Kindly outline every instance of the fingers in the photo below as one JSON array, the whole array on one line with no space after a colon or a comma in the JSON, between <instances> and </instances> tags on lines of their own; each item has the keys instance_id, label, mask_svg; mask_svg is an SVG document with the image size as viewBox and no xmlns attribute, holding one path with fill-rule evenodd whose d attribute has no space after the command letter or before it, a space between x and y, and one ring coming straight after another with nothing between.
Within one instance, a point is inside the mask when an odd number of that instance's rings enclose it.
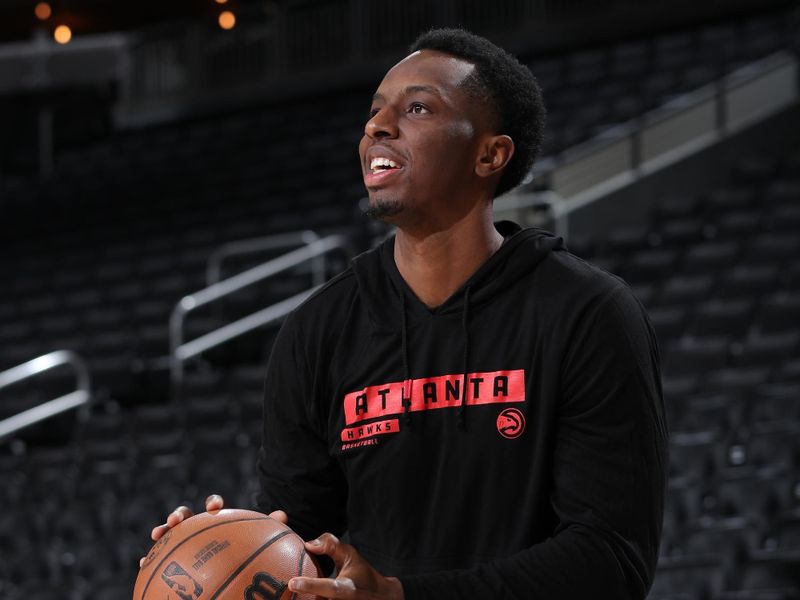
<instances>
[{"instance_id":1,"label":"fingers","mask_svg":"<svg viewBox=\"0 0 800 600\"><path fill-rule=\"evenodd\" d=\"M268 516L273 519L278 521L285 525L288 524L288 517L286 513L282 510L278 510L271 512Z\"/></svg>"},{"instance_id":2,"label":"fingers","mask_svg":"<svg viewBox=\"0 0 800 600\"><path fill-rule=\"evenodd\" d=\"M180 506L171 513L168 516L165 524L157 526L151 531L151 538L155 541L161 538L168 530L189 517L193 516L193 513L191 509L185 506Z\"/></svg>"},{"instance_id":3,"label":"fingers","mask_svg":"<svg viewBox=\"0 0 800 600\"><path fill-rule=\"evenodd\" d=\"M334 600L348 600L356 597L357 589L352 579L344 577L335 579L300 577L294 577L288 581L289 590L296 593L304 593Z\"/></svg>"},{"instance_id":4,"label":"fingers","mask_svg":"<svg viewBox=\"0 0 800 600\"><path fill-rule=\"evenodd\" d=\"M216 494L212 494L206 498L205 503L205 508L207 512L209 512L222 509L224 505L224 500L220 495Z\"/></svg>"},{"instance_id":5,"label":"fingers","mask_svg":"<svg viewBox=\"0 0 800 600\"><path fill-rule=\"evenodd\" d=\"M341 543L337 537L330 533L324 533L315 539L305 543L306 550L314 554L324 554L330 556L339 567L349 555L351 551L354 551L353 547L346 544Z\"/></svg>"}]
</instances>

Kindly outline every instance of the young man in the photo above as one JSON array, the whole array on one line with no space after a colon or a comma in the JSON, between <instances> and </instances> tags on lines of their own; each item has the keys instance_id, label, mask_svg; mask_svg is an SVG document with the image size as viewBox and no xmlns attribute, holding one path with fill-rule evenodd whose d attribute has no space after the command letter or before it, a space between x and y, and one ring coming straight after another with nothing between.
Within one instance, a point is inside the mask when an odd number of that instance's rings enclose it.
<instances>
[{"instance_id":1,"label":"young man","mask_svg":"<svg viewBox=\"0 0 800 600\"><path fill-rule=\"evenodd\" d=\"M267 372L263 444L259 461L259 508L285 520L308 542L308 551L334 559L336 579L292 578L288 589L329 598L644 598L652 581L658 550L666 472L666 433L655 339L643 310L624 283L569 254L556 237L492 220L493 197L517 185L531 166L540 144L544 111L536 81L513 57L481 38L456 30L437 30L421 36L407 57L389 71L375 93L359 151L372 214L398 227L396 236L363 255L288 317L275 343ZM190 513L183 507L154 536ZM207 507L219 507L222 500L215 496ZM350 545L336 538L347 530Z\"/></svg>"}]
</instances>

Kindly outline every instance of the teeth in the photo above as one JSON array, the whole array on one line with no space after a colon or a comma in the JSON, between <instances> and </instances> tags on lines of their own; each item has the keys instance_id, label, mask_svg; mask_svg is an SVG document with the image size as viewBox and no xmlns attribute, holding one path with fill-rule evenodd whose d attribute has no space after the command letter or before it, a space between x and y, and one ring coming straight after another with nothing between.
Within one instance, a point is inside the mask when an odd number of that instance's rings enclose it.
<instances>
[{"instance_id":1,"label":"teeth","mask_svg":"<svg viewBox=\"0 0 800 600\"><path fill-rule=\"evenodd\" d=\"M370 163L370 168L373 172L377 172L380 167L399 168L399 165L395 162L387 158L381 157L377 157L372 159Z\"/></svg>"}]
</instances>

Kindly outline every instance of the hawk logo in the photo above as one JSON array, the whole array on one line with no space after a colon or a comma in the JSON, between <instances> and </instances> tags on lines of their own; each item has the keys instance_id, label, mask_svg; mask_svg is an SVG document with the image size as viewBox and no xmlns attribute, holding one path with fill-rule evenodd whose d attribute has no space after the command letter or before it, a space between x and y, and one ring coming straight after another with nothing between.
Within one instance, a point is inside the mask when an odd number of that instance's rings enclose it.
<instances>
[{"instance_id":1,"label":"hawk logo","mask_svg":"<svg viewBox=\"0 0 800 600\"><path fill-rule=\"evenodd\" d=\"M519 410L515 408L507 408L499 413L496 423L497 429L502 436L508 439L514 439L520 436L525 431L526 422L523 413Z\"/></svg>"},{"instance_id":2,"label":"hawk logo","mask_svg":"<svg viewBox=\"0 0 800 600\"><path fill-rule=\"evenodd\" d=\"M176 561L171 561L162 573L161 576L164 581L177 596L181 600L197 600L204 590ZM172 600L172 595L170 595L168 600Z\"/></svg>"},{"instance_id":3,"label":"hawk logo","mask_svg":"<svg viewBox=\"0 0 800 600\"><path fill-rule=\"evenodd\" d=\"M287 588L287 583L281 582L265 572L258 572L254 577L251 585L247 587L244 597L245 600L279 600Z\"/></svg>"}]
</instances>

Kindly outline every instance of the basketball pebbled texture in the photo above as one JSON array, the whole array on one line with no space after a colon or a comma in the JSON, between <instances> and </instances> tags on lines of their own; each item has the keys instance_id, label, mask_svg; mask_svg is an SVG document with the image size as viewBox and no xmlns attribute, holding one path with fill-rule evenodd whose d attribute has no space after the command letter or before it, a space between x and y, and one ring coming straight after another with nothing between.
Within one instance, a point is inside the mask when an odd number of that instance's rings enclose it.
<instances>
[{"instance_id":1,"label":"basketball pebbled texture","mask_svg":"<svg viewBox=\"0 0 800 600\"><path fill-rule=\"evenodd\" d=\"M261 513L237 509L224 509L196 515L176 525L155 543L147 555L138 575L132 600L317 600L316 596L292 593L287 586L289 579L299 575L317 577L321 575L314 559L306 552L302 539L285 525Z\"/></svg>"}]
</instances>

